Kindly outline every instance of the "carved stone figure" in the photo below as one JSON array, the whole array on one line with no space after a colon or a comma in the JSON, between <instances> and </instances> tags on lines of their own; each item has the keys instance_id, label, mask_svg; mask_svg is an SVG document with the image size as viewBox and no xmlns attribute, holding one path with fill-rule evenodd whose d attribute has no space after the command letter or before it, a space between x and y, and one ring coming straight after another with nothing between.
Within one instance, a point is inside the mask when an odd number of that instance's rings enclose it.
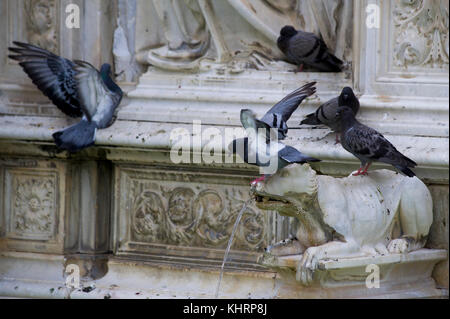
<instances>
[{"instance_id":1,"label":"carved stone figure","mask_svg":"<svg viewBox=\"0 0 450 319\"><path fill-rule=\"evenodd\" d=\"M140 0L137 5L136 44L137 59L140 63L153 65L159 68L178 71L184 70L208 70L215 67L227 66L231 73L238 73L246 69L271 70L287 70L290 66L281 61L283 56L276 46L276 40L283 25L292 25L321 36L329 48L339 57L347 61L351 60L351 38L352 26L351 22L352 4L351 0L325 0L317 1L291 0L276 1L266 0L237 0L217 1L195 0L171 1L154 0L150 2Z\"/></svg>"},{"instance_id":2,"label":"carved stone figure","mask_svg":"<svg viewBox=\"0 0 450 319\"><path fill-rule=\"evenodd\" d=\"M303 254L298 265L296 277L299 282L309 286L314 280L314 273L320 260L364 256L386 255L396 253L406 253L424 247L433 218L431 194L425 184L416 177L410 178L385 169L370 172L368 176L349 176L341 179L318 174L307 164L287 167L266 181L256 184L253 190L258 202L257 207L266 210L275 210L282 215L294 217L298 220L296 239L287 240L268 249L268 253L273 256L292 254Z\"/></svg>"},{"instance_id":3,"label":"carved stone figure","mask_svg":"<svg viewBox=\"0 0 450 319\"><path fill-rule=\"evenodd\" d=\"M58 53L56 11L56 4L54 0L50 1L34 0L28 0L24 2L24 8L26 16L27 30L27 37L29 42L57 54Z\"/></svg>"}]
</instances>

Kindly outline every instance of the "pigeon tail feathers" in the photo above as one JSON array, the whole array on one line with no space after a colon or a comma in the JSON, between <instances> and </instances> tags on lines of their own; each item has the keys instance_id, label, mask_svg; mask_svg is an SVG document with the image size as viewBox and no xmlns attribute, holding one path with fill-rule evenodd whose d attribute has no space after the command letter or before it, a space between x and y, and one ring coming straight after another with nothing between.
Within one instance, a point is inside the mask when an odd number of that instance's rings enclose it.
<instances>
[{"instance_id":1,"label":"pigeon tail feathers","mask_svg":"<svg viewBox=\"0 0 450 319\"><path fill-rule=\"evenodd\" d=\"M59 149L67 150L71 152L76 152L83 149L88 147L94 144L95 140L95 135L97 127L95 123L83 119L78 123L58 132L54 133L53 136L55 142Z\"/></svg>"},{"instance_id":2,"label":"pigeon tail feathers","mask_svg":"<svg viewBox=\"0 0 450 319\"><path fill-rule=\"evenodd\" d=\"M416 176L414 172L410 169L408 167L404 167L396 166L396 168L397 168L402 172L409 177L412 177Z\"/></svg>"},{"instance_id":3,"label":"pigeon tail feathers","mask_svg":"<svg viewBox=\"0 0 450 319\"><path fill-rule=\"evenodd\" d=\"M322 124L318 118L317 118L315 113L313 113L306 115L306 118L300 122L300 125L306 124L309 125L318 125Z\"/></svg>"}]
</instances>

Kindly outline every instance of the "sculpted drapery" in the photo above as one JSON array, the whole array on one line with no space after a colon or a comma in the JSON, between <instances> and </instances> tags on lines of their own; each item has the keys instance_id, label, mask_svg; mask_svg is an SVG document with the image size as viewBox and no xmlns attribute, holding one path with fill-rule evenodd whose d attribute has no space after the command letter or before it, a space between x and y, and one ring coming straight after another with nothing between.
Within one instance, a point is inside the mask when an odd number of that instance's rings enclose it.
<instances>
[{"instance_id":1,"label":"sculpted drapery","mask_svg":"<svg viewBox=\"0 0 450 319\"><path fill-rule=\"evenodd\" d=\"M299 29L316 33L321 36L331 50L339 57L347 61L351 61L352 7L352 0L322 0L318 1L298 0L228 0L224 1L198 0L164 0L143 1L139 0L137 4L136 49L139 63L154 65L160 68L170 70L205 70L225 65L236 72L240 72L247 68L262 70L289 70L289 65L281 61L282 55L275 44L280 30L285 25L293 25Z\"/></svg>"}]
</instances>

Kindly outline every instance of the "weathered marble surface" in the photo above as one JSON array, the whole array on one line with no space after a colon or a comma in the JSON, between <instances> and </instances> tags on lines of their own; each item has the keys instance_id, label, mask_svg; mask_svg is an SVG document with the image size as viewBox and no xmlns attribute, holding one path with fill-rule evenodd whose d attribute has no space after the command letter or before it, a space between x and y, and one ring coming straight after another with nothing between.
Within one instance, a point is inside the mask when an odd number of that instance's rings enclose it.
<instances>
[{"instance_id":1,"label":"weathered marble surface","mask_svg":"<svg viewBox=\"0 0 450 319\"><path fill-rule=\"evenodd\" d=\"M285 240L268 248L260 262L283 275L290 266L284 265L285 259L298 259L293 270L296 281L305 286L315 286L324 287L349 284L345 278L349 281L364 281L367 275L361 275L365 266L371 264L381 265L409 261L409 255L420 264L425 261L429 261L427 273L430 281L431 270L437 262L447 258L447 250L438 251L438 255L429 258L425 255L434 253L423 248L426 242L433 219L433 205L430 191L417 177L411 178L386 170L370 171L367 176L350 176L338 179L329 176L319 175L308 164L300 165L296 164L285 168L264 181L253 184L252 189L258 208L277 211L281 215L297 219L297 231L293 234L295 238ZM403 267L397 274L405 273L404 276L386 278L391 271L379 275L392 285L407 278L406 269L421 269L416 264ZM341 274L327 273L329 262L337 264L328 269L342 270ZM399 261L388 260L396 255L406 259ZM419 274L410 275L409 281ZM414 254L418 249L422 253ZM425 273L420 271L421 277Z\"/></svg>"},{"instance_id":2,"label":"weathered marble surface","mask_svg":"<svg viewBox=\"0 0 450 319\"><path fill-rule=\"evenodd\" d=\"M0 245L2 265L11 265L0 269L0 296L67 296L58 287L64 285L63 270L67 262L80 264L85 283L101 280L98 296L133 296L136 292L129 287L142 280L142 286L156 286L146 296L174 296L168 285L174 274L187 280L202 279L197 297L212 296L223 251L223 238L227 236L237 208L247 195L247 184L258 171L245 165L201 164L174 167L169 158L170 131L177 128L192 130L192 120L198 119L208 128L239 127L239 110L244 107L252 108L260 115L285 95L307 81L318 81L318 96L311 97L294 115L289 124L296 127L303 116L348 85L355 87L361 102L360 120L384 133L399 150L418 162L417 174L429 186L435 204L428 248L448 250L448 137L448 1L417 1L296 1L246 0L180 1L180 8L189 7L180 15L173 6L164 8L179 29L178 37L187 39L190 46L174 46L166 53L182 55L153 61L147 57L162 52L172 37L162 25L155 8L162 1L77 1L85 15L80 29L69 29L64 26L65 6L70 1L4 0L0 2L0 149ZM20 68L6 57L6 46L14 40L30 41L68 58L82 58L97 66L104 62L114 63L122 87L127 93L113 127L98 132L97 146L76 155L56 152L51 139L52 132L74 122L62 115L32 84ZM287 286L277 291L273 272L268 272L255 262L263 246L283 239L295 230L295 222L252 206L240 230L231 265L236 272L224 276L224 296L295 297L332 296L321 290L299 290L298 286ZM290 23L320 33L329 46L350 63L343 74L327 74L312 72L292 73L293 66L279 60L275 42L279 26ZM324 160L314 168L334 176L346 176L359 164L335 142L328 129L318 127L290 132L287 143ZM433 270L433 276L444 295L448 288L448 261L443 261ZM369 3L380 7L381 28L366 28L366 8ZM411 297L415 294L392 294L395 288L381 291L381 296ZM123 290L113 286L123 273L129 274L120 284ZM164 273L162 282L144 280L150 274L155 278ZM348 289L346 296L362 296L361 291ZM183 269L191 269L196 275L190 278ZM239 42L235 36L237 28L244 40ZM93 296L74 291L74 296L89 297ZM197 16L185 24L185 15ZM26 12L26 7L36 8L31 15ZM435 288L429 281L426 286L435 293ZM178 211L176 202L187 209Z\"/></svg>"}]
</instances>

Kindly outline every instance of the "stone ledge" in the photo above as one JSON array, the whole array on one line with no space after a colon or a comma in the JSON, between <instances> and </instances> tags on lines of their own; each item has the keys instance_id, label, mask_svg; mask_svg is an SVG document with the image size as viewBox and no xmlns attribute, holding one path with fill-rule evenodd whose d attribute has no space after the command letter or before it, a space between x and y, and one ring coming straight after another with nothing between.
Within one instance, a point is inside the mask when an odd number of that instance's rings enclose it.
<instances>
[{"instance_id":1,"label":"stone ledge","mask_svg":"<svg viewBox=\"0 0 450 319\"><path fill-rule=\"evenodd\" d=\"M447 251L439 249L419 249L421 250L414 251L407 254L395 254L366 257L342 258L338 260L323 260L319 262L319 269L324 270L334 270L346 268L361 267L371 264L383 265L397 263L405 263L419 261L439 261L447 259ZM302 257L302 255L291 255L287 256L283 256L276 258L276 262L273 266L284 267L295 269Z\"/></svg>"},{"instance_id":2,"label":"stone ledge","mask_svg":"<svg viewBox=\"0 0 450 319\"><path fill-rule=\"evenodd\" d=\"M302 255L297 255L277 257L266 255L260 259L260 263L273 270L277 271L281 278L280 296L289 296L296 298L316 298L320 296L327 298L441 298L448 297L448 289L437 289L431 275L433 269L437 262L447 259L447 250L442 250L420 249L420 250L405 254L393 254L384 256L341 258L334 260L325 260L319 261L318 268L314 273L314 284L310 287L304 287L295 280L297 267ZM371 264L379 266L380 276L379 288L367 288L365 282L368 276L373 270L366 272L366 267Z\"/></svg>"},{"instance_id":3,"label":"stone ledge","mask_svg":"<svg viewBox=\"0 0 450 319\"><path fill-rule=\"evenodd\" d=\"M154 161L146 153L158 151L165 153L161 162L170 163L170 130L182 128L192 132L192 125L184 124L153 122L142 122L123 120L117 120L115 124L111 127L97 132L95 147L71 156L73 158L83 158L96 151L92 150L106 149L106 157L111 160L127 161L144 163ZM56 154L57 150L54 146L51 134L58 130L74 123L76 121L60 118L13 116L1 116L0 121L0 144L4 145L2 149L2 154L15 155L19 149L15 144L24 145L23 153L29 145L45 146L48 151L43 151L40 155L67 158L67 152ZM418 176L427 182L448 184L449 145L448 138L386 134L385 136L405 155L414 159L419 165L416 170ZM284 143L300 148L304 153L324 160L315 166L321 173L345 176L356 170L359 166L359 162L339 145L334 145L334 134L326 129L305 129L303 130L291 130L290 135ZM255 170L248 165L240 164L212 164L217 167L244 167ZM224 136L225 126L207 125L202 125L202 129L215 128ZM202 139L202 148L207 144L223 151L223 144L216 145L209 140ZM388 168L387 165L374 163L373 168ZM192 152L192 145L185 146Z\"/></svg>"}]
</instances>

